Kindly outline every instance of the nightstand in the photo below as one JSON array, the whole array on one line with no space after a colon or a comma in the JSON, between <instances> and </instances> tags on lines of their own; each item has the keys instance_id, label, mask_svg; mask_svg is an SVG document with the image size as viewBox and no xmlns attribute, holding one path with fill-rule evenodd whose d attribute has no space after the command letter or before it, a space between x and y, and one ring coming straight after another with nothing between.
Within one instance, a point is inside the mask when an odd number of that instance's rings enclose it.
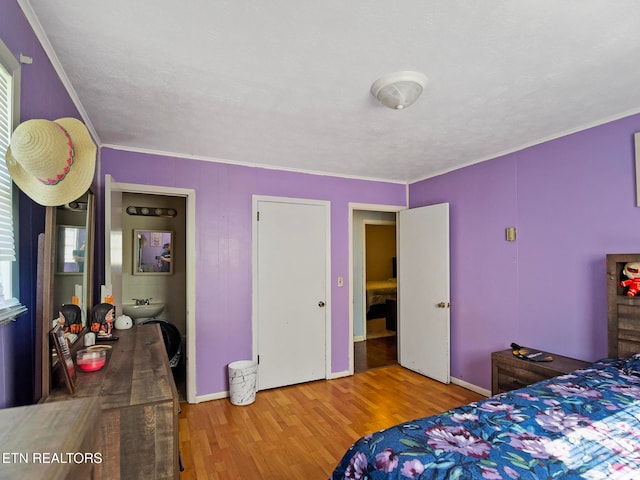
<instances>
[{"instance_id":1,"label":"nightstand","mask_svg":"<svg viewBox=\"0 0 640 480\"><path fill-rule=\"evenodd\" d=\"M551 353L553 357L553 361L549 362L535 362L519 358L514 356L511 349L491 353L492 375L492 395L521 388L546 379L565 374L588 365L593 362L588 362Z\"/></svg>"}]
</instances>

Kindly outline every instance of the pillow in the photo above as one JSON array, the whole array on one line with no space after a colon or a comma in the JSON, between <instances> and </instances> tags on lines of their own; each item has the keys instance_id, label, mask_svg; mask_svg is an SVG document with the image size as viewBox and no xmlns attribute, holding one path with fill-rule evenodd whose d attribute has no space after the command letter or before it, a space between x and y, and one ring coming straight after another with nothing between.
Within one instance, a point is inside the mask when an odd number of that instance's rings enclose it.
<instances>
[{"instance_id":1,"label":"pillow","mask_svg":"<svg viewBox=\"0 0 640 480\"><path fill-rule=\"evenodd\" d=\"M622 370L627 374L634 375L640 375L640 353L637 353L625 361L622 366Z\"/></svg>"}]
</instances>

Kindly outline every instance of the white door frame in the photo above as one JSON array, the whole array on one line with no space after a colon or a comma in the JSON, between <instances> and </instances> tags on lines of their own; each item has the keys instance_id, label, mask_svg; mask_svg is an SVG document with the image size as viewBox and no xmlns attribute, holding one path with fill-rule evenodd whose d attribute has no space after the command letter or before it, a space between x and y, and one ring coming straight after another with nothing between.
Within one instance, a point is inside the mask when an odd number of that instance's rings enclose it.
<instances>
[{"instance_id":1,"label":"white door frame","mask_svg":"<svg viewBox=\"0 0 640 480\"><path fill-rule=\"evenodd\" d=\"M256 221L259 202L266 202L289 203L308 205L317 205L326 206L326 277L325 286L326 292L325 333L326 337L325 344L325 378L331 378L331 353L332 349L331 328L331 313L332 309L331 294L331 216L331 201L285 197L253 195L252 200L252 359L257 362L258 348L258 277L257 273L258 267L257 259L258 247L257 223Z\"/></svg>"},{"instance_id":2,"label":"white door frame","mask_svg":"<svg viewBox=\"0 0 640 480\"><path fill-rule=\"evenodd\" d=\"M362 287L363 303L363 334L365 341L367 337L366 318L367 314L366 301L366 282L367 274L366 263L367 259L366 240L366 230L367 225L396 226L397 222L386 220L364 219L362 225L362 241L363 283ZM396 257L398 249L396 245Z\"/></svg>"},{"instance_id":3,"label":"white door frame","mask_svg":"<svg viewBox=\"0 0 640 480\"><path fill-rule=\"evenodd\" d=\"M111 267L108 262L111 247L110 242L111 220L111 191L118 191L124 193L134 193L186 197L186 323L187 353L186 357L187 365L186 394L188 403L197 403L196 378L196 330L195 326L196 312L196 243L195 239L196 199L196 191L192 189L116 182L110 175L106 175L105 187L105 285L111 285Z\"/></svg>"},{"instance_id":4,"label":"white door frame","mask_svg":"<svg viewBox=\"0 0 640 480\"><path fill-rule=\"evenodd\" d=\"M353 281L354 277L353 266L353 226L354 210L360 210L382 212L395 212L397 221L397 212L408 209L406 206L398 205L387 205L375 204L357 203L349 202L348 206L349 210L348 235L349 267L349 332L346 345L349 357L349 368L348 375L354 375L354 359L353 328L354 317L353 304L354 298L353 291ZM398 229L396 229L396 236L398 233Z\"/></svg>"}]
</instances>

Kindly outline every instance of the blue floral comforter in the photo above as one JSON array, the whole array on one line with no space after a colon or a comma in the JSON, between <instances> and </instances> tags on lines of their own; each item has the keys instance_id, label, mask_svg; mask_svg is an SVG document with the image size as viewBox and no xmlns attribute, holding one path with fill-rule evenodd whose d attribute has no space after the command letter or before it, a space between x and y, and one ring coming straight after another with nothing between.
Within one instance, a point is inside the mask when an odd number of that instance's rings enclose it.
<instances>
[{"instance_id":1,"label":"blue floral comforter","mask_svg":"<svg viewBox=\"0 0 640 480\"><path fill-rule=\"evenodd\" d=\"M332 474L331 479L559 479L640 479L640 355L628 360L605 359L575 372L538 383L522 389L502 394L436 415L400 424L361 438L350 448Z\"/></svg>"}]
</instances>

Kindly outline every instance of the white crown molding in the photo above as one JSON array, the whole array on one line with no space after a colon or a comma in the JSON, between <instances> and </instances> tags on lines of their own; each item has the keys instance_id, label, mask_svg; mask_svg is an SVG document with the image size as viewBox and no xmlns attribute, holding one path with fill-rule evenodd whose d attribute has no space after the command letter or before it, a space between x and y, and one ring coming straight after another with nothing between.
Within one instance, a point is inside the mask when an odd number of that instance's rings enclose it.
<instances>
[{"instance_id":1,"label":"white crown molding","mask_svg":"<svg viewBox=\"0 0 640 480\"><path fill-rule=\"evenodd\" d=\"M640 109L635 109L616 115L606 117L572 129L561 132L500 152L484 157L447 169L408 181L407 184L410 185L428 179L443 175L447 173L480 163L502 157L538 145L590 129L632 116L640 113Z\"/></svg>"},{"instance_id":2,"label":"white crown molding","mask_svg":"<svg viewBox=\"0 0 640 480\"><path fill-rule=\"evenodd\" d=\"M248 162L238 161L202 156L155 150L124 146L112 144L101 144L100 148L108 148L116 150L162 156L195 160L234 165L272 170L323 176L351 179L406 185L405 181L392 180L377 178L327 172L312 170L299 169L281 166Z\"/></svg>"}]
</instances>

